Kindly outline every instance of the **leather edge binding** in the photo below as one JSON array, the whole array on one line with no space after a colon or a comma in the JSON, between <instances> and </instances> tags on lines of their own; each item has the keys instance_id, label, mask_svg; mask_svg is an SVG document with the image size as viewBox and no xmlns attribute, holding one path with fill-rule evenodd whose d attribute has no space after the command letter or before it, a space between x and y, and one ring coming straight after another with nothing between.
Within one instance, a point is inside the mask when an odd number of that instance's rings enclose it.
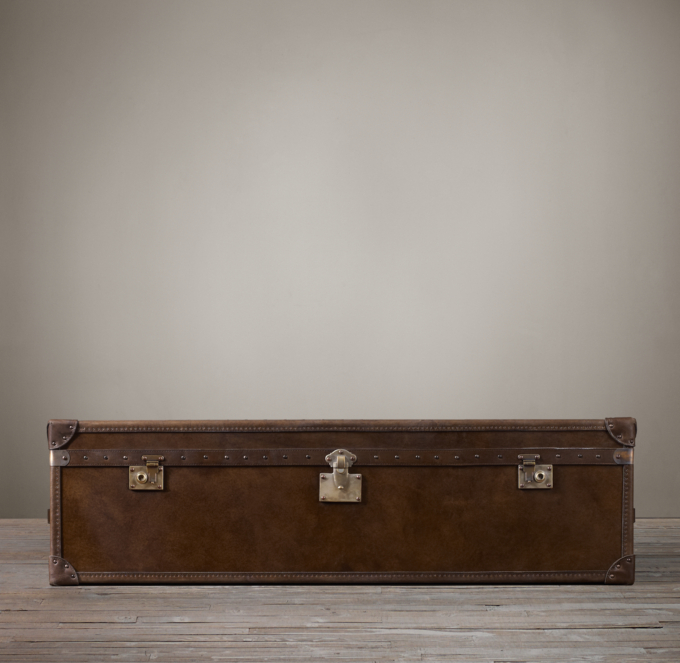
<instances>
[{"instance_id":1,"label":"leather edge binding","mask_svg":"<svg viewBox=\"0 0 680 663\"><path fill-rule=\"evenodd\" d=\"M80 585L78 574L74 567L61 557L51 555L49 559L49 584L55 586Z\"/></svg>"},{"instance_id":2,"label":"leather edge binding","mask_svg":"<svg viewBox=\"0 0 680 663\"><path fill-rule=\"evenodd\" d=\"M605 428L610 436L619 444L630 447L634 447L637 433L637 423L635 418L629 417L620 417L618 418L605 418Z\"/></svg>"},{"instance_id":3,"label":"leather edge binding","mask_svg":"<svg viewBox=\"0 0 680 663\"><path fill-rule=\"evenodd\" d=\"M555 431L559 432L578 431L601 431L606 428L602 423L598 425L578 424L571 425L511 424L497 424L475 425L471 424L451 425L383 425L355 424L350 419L346 424L317 424L313 423L284 426L273 425L267 426L213 425L172 425L153 425L142 422L138 424L131 422L124 425L118 425L114 422L103 424L87 422L81 422L80 429L82 433L91 433L134 432L138 433L159 432L212 432L225 433L260 432L264 433L281 432L399 432L421 431L444 432L487 432L496 431L519 432L534 432Z\"/></svg>"},{"instance_id":4,"label":"leather edge binding","mask_svg":"<svg viewBox=\"0 0 680 663\"><path fill-rule=\"evenodd\" d=\"M605 584L620 584L633 585L635 578L635 555L630 554L620 558L613 563L609 569L605 579Z\"/></svg>"},{"instance_id":5,"label":"leather edge binding","mask_svg":"<svg viewBox=\"0 0 680 663\"><path fill-rule=\"evenodd\" d=\"M55 556L61 556L62 552L61 539L61 467L51 467L50 478L50 555Z\"/></svg>"},{"instance_id":6,"label":"leather edge binding","mask_svg":"<svg viewBox=\"0 0 680 663\"><path fill-rule=\"evenodd\" d=\"M77 431L79 422L76 420L49 420L47 427L47 431L48 445L49 449L58 449L67 446Z\"/></svg>"},{"instance_id":7,"label":"leather edge binding","mask_svg":"<svg viewBox=\"0 0 680 663\"><path fill-rule=\"evenodd\" d=\"M516 584L520 582L541 584L556 583L601 583L605 572L599 571L506 572L354 572L173 572L98 572L90 571L80 574L81 584L254 584L279 584L283 582L297 584L374 584L395 583L468 584L472 581L487 584Z\"/></svg>"}]
</instances>

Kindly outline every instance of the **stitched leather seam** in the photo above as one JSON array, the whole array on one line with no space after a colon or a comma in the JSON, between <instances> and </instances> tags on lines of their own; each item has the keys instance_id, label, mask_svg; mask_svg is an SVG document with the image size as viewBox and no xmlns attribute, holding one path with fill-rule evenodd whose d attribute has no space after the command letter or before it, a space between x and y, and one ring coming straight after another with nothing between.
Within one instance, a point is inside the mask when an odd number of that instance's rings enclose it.
<instances>
[{"instance_id":1,"label":"stitched leather seam","mask_svg":"<svg viewBox=\"0 0 680 663\"><path fill-rule=\"evenodd\" d=\"M51 514L54 524L55 547L53 555L61 557L62 552L61 541L61 524L60 520L61 512L61 488L60 484L61 474L61 467L55 467L54 478L53 513Z\"/></svg>"},{"instance_id":2,"label":"stitched leather seam","mask_svg":"<svg viewBox=\"0 0 680 663\"><path fill-rule=\"evenodd\" d=\"M622 532L622 556L626 556L628 548L628 534L629 530L628 525L629 514L628 510L629 504L629 479L628 466L624 466L623 471L623 502L622 509L623 513Z\"/></svg>"},{"instance_id":3,"label":"stitched leather seam","mask_svg":"<svg viewBox=\"0 0 680 663\"><path fill-rule=\"evenodd\" d=\"M149 573L139 572L82 572L78 574L80 579L89 578L158 578L215 578L219 577L230 578L335 578L399 578L403 579L418 578L467 578L488 579L508 577L533 577L537 578L571 576L605 577L608 571L562 571L558 572L485 572L415 573L380 573L350 572L344 573L322 572L241 573L235 572L202 572L190 573L168 572Z\"/></svg>"},{"instance_id":4,"label":"stitched leather seam","mask_svg":"<svg viewBox=\"0 0 680 663\"><path fill-rule=\"evenodd\" d=\"M298 427L109 427L87 426L81 425L78 432L219 432L283 432L287 431L302 432L362 431L368 432L373 431L464 431L529 431L552 430L556 431L593 430L605 430L604 426L600 425L588 426L454 426L410 427L399 426L391 427L350 426L334 427L330 426Z\"/></svg>"}]
</instances>

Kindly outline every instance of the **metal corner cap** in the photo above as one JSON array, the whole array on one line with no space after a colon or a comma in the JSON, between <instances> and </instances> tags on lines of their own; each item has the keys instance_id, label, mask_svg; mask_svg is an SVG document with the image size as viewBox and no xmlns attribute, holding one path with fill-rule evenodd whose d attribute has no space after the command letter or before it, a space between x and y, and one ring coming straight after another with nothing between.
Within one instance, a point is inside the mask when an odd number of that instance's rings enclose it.
<instances>
[{"instance_id":1,"label":"metal corner cap","mask_svg":"<svg viewBox=\"0 0 680 663\"><path fill-rule=\"evenodd\" d=\"M618 464L623 465L633 464L634 452L634 448L626 448L624 449L614 450L613 454L614 462Z\"/></svg>"},{"instance_id":2,"label":"metal corner cap","mask_svg":"<svg viewBox=\"0 0 680 663\"><path fill-rule=\"evenodd\" d=\"M50 467L63 467L68 465L70 461L70 452L65 449L57 450L59 449L52 449L50 452Z\"/></svg>"},{"instance_id":3,"label":"metal corner cap","mask_svg":"<svg viewBox=\"0 0 680 663\"><path fill-rule=\"evenodd\" d=\"M635 418L629 417L619 417L617 418L605 418L605 427L609 435L619 444L630 447L635 446L637 430L637 423Z\"/></svg>"},{"instance_id":4,"label":"metal corner cap","mask_svg":"<svg viewBox=\"0 0 680 663\"><path fill-rule=\"evenodd\" d=\"M66 560L57 556L50 556L49 561L49 581L51 585L61 586L66 585L79 585L79 581L78 574L74 567Z\"/></svg>"},{"instance_id":5,"label":"metal corner cap","mask_svg":"<svg viewBox=\"0 0 680 663\"><path fill-rule=\"evenodd\" d=\"M605 580L605 584L625 584L630 585L634 583L635 575L635 555L630 554L620 558L613 563L607 572Z\"/></svg>"},{"instance_id":6,"label":"metal corner cap","mask_svg":"<svg viewBox=\"0 0 680 663\"><path fill-rule=\"evenodd\" d=\"M48 448L53 449L59 449L67 445L76 433L78 428L78 420L49 420L47 427Z\"/></svg>"}]
</instances>

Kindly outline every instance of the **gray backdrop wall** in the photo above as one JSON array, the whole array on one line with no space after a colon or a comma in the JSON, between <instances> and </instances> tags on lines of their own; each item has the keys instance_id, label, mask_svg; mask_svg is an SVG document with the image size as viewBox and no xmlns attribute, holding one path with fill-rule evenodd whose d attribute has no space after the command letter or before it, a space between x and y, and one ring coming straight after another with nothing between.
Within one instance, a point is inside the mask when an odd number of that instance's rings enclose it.
<instances>
[{"instance_id":1,"label":"gray backdrop wall","mask_svg":"<svg viewBox=\"0 0 680 663\"><path fill-rule=\"evenodd\" d=\"M638 516L680 516L677 421L680 386L680 2L341 0L209 2L20 0L0 3L1 422L0 517L43 517L48 503L48 458L44 430L47 418L513 418L637 416L636 497Z\"/></svg>"}]
</instances>

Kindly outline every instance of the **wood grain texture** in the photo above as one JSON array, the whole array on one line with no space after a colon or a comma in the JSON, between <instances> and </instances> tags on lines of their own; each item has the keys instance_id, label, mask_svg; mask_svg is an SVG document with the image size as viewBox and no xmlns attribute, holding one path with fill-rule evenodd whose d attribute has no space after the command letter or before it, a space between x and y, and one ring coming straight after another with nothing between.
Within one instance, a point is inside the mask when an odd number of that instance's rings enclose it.
<instances>
[{"instance_id":1,"label":"wood grain texture","mask_svg":"<svg viewBox=\"0 0 680 663\"><path fill-rule=\"evenodd\" d=\"M169 662L216 661L316 661L327 659L346 662L435 661L507 662L576 661L676 662L680 660L680 519L647 519L636 522L637 580L634 586L585 585L581 586L132 586L49 587L47 573L49 534L47 523L37 520L0 520L0 661L80 661Z\"/></svg>"}]
</instances>

